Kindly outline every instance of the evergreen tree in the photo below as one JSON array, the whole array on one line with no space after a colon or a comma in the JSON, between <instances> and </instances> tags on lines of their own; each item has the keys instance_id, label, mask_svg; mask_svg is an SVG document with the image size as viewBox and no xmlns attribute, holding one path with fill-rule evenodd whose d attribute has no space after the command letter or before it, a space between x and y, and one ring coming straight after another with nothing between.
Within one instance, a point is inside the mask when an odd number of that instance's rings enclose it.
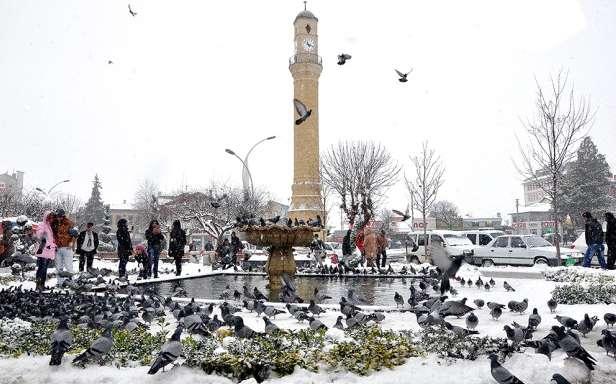
<instances>
[{"instance_id":1,"label":"evergreen tree","mask_svg":"<svg viewBox=\"0 0 616 384\"><path fill-rule=\"evenodd\" d=\"M111 214L109 205L105 205L103 209L104 209L103 220L103 224L101 228L101 232L99 236L99 244L98 251L105 251L110 252L115 250L115 247L112 241L110 233L112 231L111 222Z\"/></svg>"},{"instance_id":2,"label":"evergreen tree","mask_svg":"<svg viewBox=\"0 0 616 384\"><path fill-rule=\"evenodd\" d=\"M573 221L579 226L581 222L580 216L582 212L589 211L598 214L608 209L610 205L609 186L608 179L611 175L609 166L604 155L599 153L596 146L590 137L585 137L579 147L577 153L577 159L571 163L565 176L564 190L565 198L564 210L568 212Z\"/></svg>"},{"instance_id":3,"label":"evergreen tree","mask_svg":"<svg viewBox=\"0 0 616 384\"><path fill-rule=\"evenodd\" d=\"M102 221L104 217L104 207L100 191L102 188L98 175L95 175L91 195L85 206L83 218L85 223L90 222L94 223L97 227Z\"/></svg>"}]
</instances>

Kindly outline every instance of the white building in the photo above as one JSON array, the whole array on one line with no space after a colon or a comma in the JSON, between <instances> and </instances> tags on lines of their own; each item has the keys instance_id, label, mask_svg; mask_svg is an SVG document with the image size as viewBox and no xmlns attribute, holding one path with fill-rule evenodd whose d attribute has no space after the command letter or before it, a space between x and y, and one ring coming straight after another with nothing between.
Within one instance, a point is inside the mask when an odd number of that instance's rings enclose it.
<instances>
[{"instance_id":1,"label":"white building","mask_svg":"<svg viewBox=\"0 0 616 384\"><path fill-rule=\"evenodd\" d=\"M17 171L10 174L7 172L0 174L0 193L5 193L16 192L17 194L21 194L23 189L23 182L24 172Z\"/></svg>"}]
</instances>

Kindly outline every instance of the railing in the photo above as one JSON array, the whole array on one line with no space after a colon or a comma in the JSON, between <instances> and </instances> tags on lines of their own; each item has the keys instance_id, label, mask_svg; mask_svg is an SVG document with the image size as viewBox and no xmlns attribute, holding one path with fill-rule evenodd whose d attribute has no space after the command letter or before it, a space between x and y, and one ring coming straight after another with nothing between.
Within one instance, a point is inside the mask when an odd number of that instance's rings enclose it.
<instances>
[{"instance_id":1,"label":"railing","mask_svg":"<svg viewBox=\"0 0 616 384\"><path fill-rule=\"evenodd\" d=\"M322 58L316 54L306 53L298 53L289 58L289 65L292 65L298 63L311 63L315 64L322 65Z\"/></svg>"}]
</instances>

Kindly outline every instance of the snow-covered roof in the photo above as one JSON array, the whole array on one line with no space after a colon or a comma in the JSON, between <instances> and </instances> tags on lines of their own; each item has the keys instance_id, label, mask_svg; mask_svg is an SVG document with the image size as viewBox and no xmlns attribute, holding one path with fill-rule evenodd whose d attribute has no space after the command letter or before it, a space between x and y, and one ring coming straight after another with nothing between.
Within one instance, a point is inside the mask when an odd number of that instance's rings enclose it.
<instances>
[{"instance_id":1,"label":"snow-covered roof","mask_svg":"<svg viewBox=\"0 0 616 384\"><path fill-rule=\"evenodd\" d=\"M551 210L551 204L547 203L535 203L530 205L522 207L519 208L519 213L538 212L547 212ZM511 214L515 214L515 211L514 213Z\"/></svg>"}]
</instances>

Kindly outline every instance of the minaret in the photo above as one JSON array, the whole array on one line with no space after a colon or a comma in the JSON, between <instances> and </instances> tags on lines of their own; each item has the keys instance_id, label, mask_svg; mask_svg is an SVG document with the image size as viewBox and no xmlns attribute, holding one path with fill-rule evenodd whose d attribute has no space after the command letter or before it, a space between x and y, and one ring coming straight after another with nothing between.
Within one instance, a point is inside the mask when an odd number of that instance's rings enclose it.
<instances>
[{"instance_id":1,"label":"minaret","mask_svg":"<svg viewBox=\"0 0 616 384\"><path fill-rule=\"evenodd\" d=\"M293 122L294 132L294 177L293 181L291 203L288 217L307 220L309 218L316 219L317 214L323 217L322 211L321 184L319 170L319 134L318 83L319 77L322 70L321 59L318 55L318 32L317 28L318 20L310 11L305 9L296 16L294 23L294 31L295 53L290 59L289 67L294 83L294 97L306 105L312 112L311 116L299 125L295 125L296 113L294 108Z\"/></svg>"}]
</instances>

